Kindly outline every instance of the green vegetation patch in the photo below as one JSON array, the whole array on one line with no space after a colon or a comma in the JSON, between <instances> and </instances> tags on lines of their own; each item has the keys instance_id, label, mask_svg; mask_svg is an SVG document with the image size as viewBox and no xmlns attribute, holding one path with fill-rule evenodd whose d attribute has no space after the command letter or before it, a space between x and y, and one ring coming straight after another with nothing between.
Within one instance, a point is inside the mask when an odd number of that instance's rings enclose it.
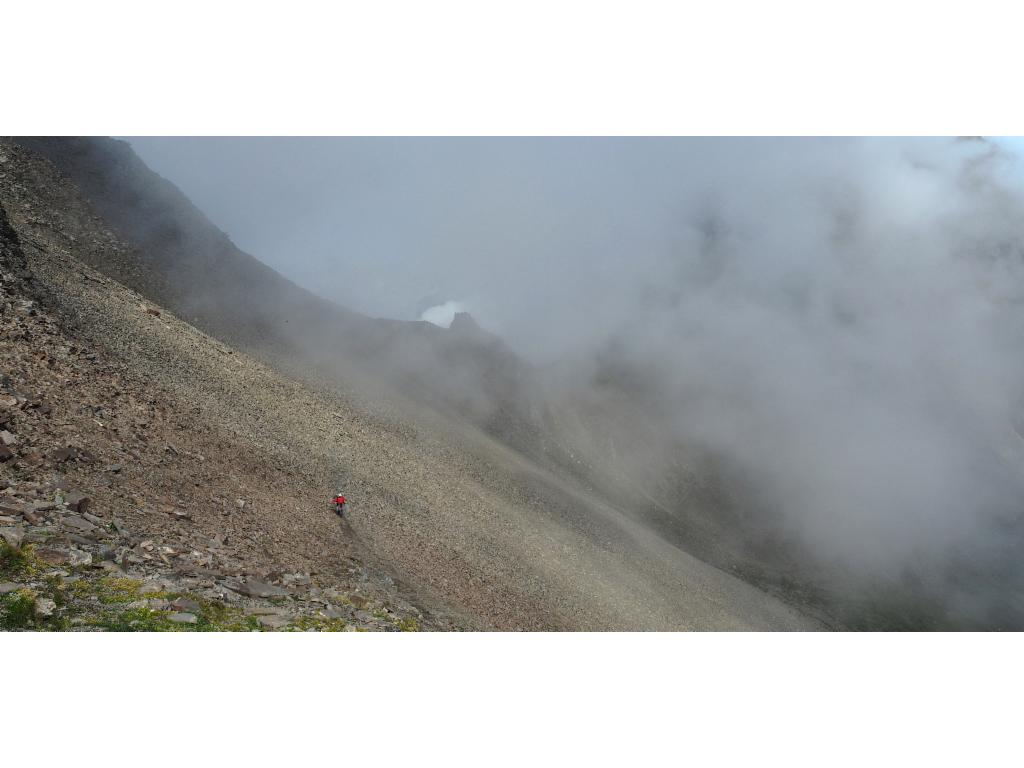
<instances>
[{"instance_id":1,"label":"green vegetation patch","mask_svg":"<svg viewBox=\"0 0 1024 768\"><path fill-rule=\"evenodd\" d=\"M115 632L155 632L178 631L185 629L185 625L180 625L168 620L169 613L164 611L157 611L147 608L131 608L124 610L109 610L93 617L88 621L89 625Z\"/></svg>"},{"instance_id":2,"label":"green vegetation patch","mask_svg":"<svg viewBox=\"0 0 1024 768\"><path fill-rule=\"evenodd\" d=\"M124 577L111 577L107 576L95 582L94 591L100 602L106 605L132 602L141 599L140 590L142 584L141 580ZM151 594L144 597L151 597Z\"/></svg>"},{"instance_id":3,"label":"green vegetation patch","mask_svg":"<svg viewBox=\"0 0 1024 768\"><path fill-rule=\"evenodd\" d=\"M31 628L35 625L35 609L36 593L29 589L20 589L0 597L0 627L4 630L26 629Z\"/></svg>"},{"instance_id":4,"label":"green vegetation patch","mask_svg":"<svg viewBox=\"0 0 1024 768\"><path fill-rule=\"evenodd\" d=\"M71 624L64 615L55 615L47 617L39 617L35 612L37 601L40 595L35 589L23 588L0 597L0 630L8 631L17 630L52 631L66 631Z\"/></svg>"},{"instance_id":5,"label":"green vegetation patch","mask_svg":"<svg viewBox=\"0 0 1024 768\"><path fill-rule=\"evenodd\" d=\"M293 631L308 631L339 632L344 631L347 625L344 620L336 618L330 618L303 616L298 616L288 628Z\"/></svg>"},{"instance_id":6,"label":"green vegetation patch","mask_svg":"<svg viewBox=\"0 0 1024 768\"><path fill-rule=\"evenodd\" d=\"M261 631L262 627L256 617L246 615L239 609L228 606L220 602L208 600L203 598L190 597L201 605L201 610L197 616L199 620L196 627L199 631Z\"/></svg>"},{"instance_id":7,"label":"green vegetation patch","mask_svg":"<svg viewBox=\"0 0 1024 768\"><path fill-rule=\"evenodd\" d=\"M418 632L422 630L417 619L412 617L408 617L406 618L400 619L395 623L401 631L408 632Z\"/></svg>"},{"instance_id":8,"label":"green vegetation patch","mask_svg":"<svg viewBox=\"0 0 1024 768\"><path fill-rule=\"evenodd\" d=\"M122 585L121 596L127 599L108 602L112 607L91 619L89 625L115 632L235 632L260 631L261 627L257 619L243 614L240 610L212 601L193 596L187 596L202 607L195 614L197 620L193 624L170 621L170 616L176 611L168 610L158 610L146 607L133 607L122 610L117 609L118 602L134 602L139 596L128 596L132 585Z\"/></svg>"},{"instance_id":9,"label":"green vegetation patch","mask_svg":"<svg viewBox=\"0 0 1024 768\"><path fill-rule=\"evenodd\" d=\"M47 631L71 629L76 624L84 627L117 632L248 632L265 630L257 616L248 615L240 608L193 594L163 591L144 593L141 579L109 575L96 578L90 571L80 571L68 581L34 556L31 545L18 549L0 541L0 579L7 581L31 581L34 588L22 588L0 597L0 629ZM283 629L287 631L341 632L349 628L344 619L300 616ZM194 623L173 622L170 617L176 612L165 601L183 597L197 604L191 612L197 618ZM52 617L40 617L34 612L39 598L53 599L56 609ZM395 621L395 626L405 631L419 631L418 621L410 618ZM271 603L286 603L283 598Z\"/></svg>"},{"instance_id":10,"label":"green vegetation patch","mask_svg":"<svg viewBox=\"0 0 1024 768\"><path fill-rule=\"evenodd\" d=\"M36 569L36 563L30 545L20 549L11 546L5 541L0 540L0 578L7 580L13 580L20 576L31 575Z\"/></svg>"}]
</instances>

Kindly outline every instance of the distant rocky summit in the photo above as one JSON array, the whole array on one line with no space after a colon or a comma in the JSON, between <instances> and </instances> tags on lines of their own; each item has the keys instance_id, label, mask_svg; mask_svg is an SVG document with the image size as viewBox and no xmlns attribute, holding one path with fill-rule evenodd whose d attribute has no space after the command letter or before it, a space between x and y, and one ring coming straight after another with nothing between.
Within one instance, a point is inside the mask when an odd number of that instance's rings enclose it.
<instances>
[{"instance_id":1,"label":"distant rocky summit","mask_svg":"<svg viewBox=\"0 0 1024 768\"><path fill-rule=\"evenodd\" d=\"M469 312L456 312L450 326L450 330L465 333L479 333L483 331Z\"/></svg>"}]
</instances>

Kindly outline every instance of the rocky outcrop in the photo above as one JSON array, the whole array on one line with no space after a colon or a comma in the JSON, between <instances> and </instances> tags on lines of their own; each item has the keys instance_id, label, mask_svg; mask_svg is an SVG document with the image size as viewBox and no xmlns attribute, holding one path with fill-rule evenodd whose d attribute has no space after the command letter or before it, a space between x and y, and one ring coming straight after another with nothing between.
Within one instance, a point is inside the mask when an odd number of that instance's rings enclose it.
<instances>
[{"instance_id":1,"label":"rocky outcrop","mask_svg":"<svg viewBox=\"0 0 1024 768\"><path fill-rule=\"evenodd\" d=\"M450 325L450 330L457 333L472 334L479 334L483 331L469 312L456 312Z\"/></svg>"}]
</instances>

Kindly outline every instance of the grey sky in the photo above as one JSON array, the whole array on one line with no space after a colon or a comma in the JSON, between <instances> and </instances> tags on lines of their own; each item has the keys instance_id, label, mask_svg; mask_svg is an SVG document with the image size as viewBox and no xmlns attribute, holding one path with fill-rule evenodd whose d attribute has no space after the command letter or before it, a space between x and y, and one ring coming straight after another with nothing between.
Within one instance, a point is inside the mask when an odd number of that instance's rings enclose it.
<instances>
[{"instance_id":1,"label":"grey sky","mask_svg":"<svg viewBox=\"0 0 1024 768\"><path fill-rule=\"evenodd\" d=\"M881 167L911 147L924 154L948 143L944 140L855 140L521 138L134 138L129 141L148 164L177 185L243 248L302 285L371 316L417 318L427 304L457 301L468 307L484 326L501 334L522 351L547 358L580 341L605 336L633 311L634 292L662 279L661 269L685 243L695 215L716 205L778 206L779 199L804 194L804 206L828 186L879 182L895 169Z\"/></svg>"},{"instance_id":2,"label":"grey sky","mask_svg":"<svg viewBox=\"0 0 1024 768\"><path fill-rule=\"evenodd\" d=\"M150 138L130 140L145 161L176 184L242 247L301 284L368 314L404 318L418 317L425 301L458 300L468 305L485 325L526 343L540 324L569 319L565 291L587 296L590 304L612 299L624 255L665 247L670 203L663 199L666 172L653 145L613 140L366 139L208 139Z\"/></svg>"},{"instance_id":3,"label":"grey sky","mask_svg":"<svg viewBox=\"0 0 1024 768\"><path fill-rule=\"evenodd\" d=\"M560 352L550 331L557 326L564 338L576 338L574 325L585 318L588 333L616 325L623 295L673 246L684 212L704 190L692 184L694 173L724 193L732 183L745 183L730 155L756 152L757 142L602 139L332 139L135 138L131 143L148 164L175 183L243 248L301 284L367 314L403 318L418 317L424 302L454 300L468 305L481 322L528 352Z\"/></svg>"}]
</instances>

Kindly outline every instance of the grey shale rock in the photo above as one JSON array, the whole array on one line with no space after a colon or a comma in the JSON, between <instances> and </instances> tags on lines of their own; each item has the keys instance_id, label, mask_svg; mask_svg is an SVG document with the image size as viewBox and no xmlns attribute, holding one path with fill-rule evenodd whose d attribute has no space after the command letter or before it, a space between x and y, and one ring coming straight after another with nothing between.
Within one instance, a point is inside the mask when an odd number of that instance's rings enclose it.
<instances>
[{"instance_id":1,"label":"grey shale rock","mask_svg":"<svg viewBox=\"0 0 1024 768\"><path fill-rule=\"evenodd\" d=\"M24 515L24 512L29 509L26 505L11 501L5 501L0 501L0 514L11 515Z\"/></svg>"},{"instance_id":2,"label":"grey shale rock","mask_svg":"<svg viewBox=\"0 0 1024 768\"><path fill-rule=\"evenodd\" d=\"M16 548L20 548L24 539L24 530L18 527L6 527L4 528L0 528L0 536L9 546Z\"/></svg>"},{"instance_id":3,"label":"grey shale rock","mask_svg":"<svg viewBox=\"0 0 1024 768\"><path fill-rule=\"evenodd\" d=\"M250 606L245 606L244 611L247 615L259 616L260 615L286 615L288 612L281 608L270 605L248 605Z\"/></svg>"},{"instance_id":4,"label":"grey shale rock","mask_svg":"<svg viewBox=\"0 0 1024 768\"><path fill-rule=\"evenodd\" d=\"M56 604L55 601L49 598L36 598L34 609L36 616L43 618L47 618L53 615L56 608Z\"/></svg>"},{"instance_id":5,"label":"grey shale rock","mask_svg":"<svg viewBox=\"0 0 1024 768\"><path fill-rule=\"evenodd\" d=\"M69 564L73 566L86 565L90 565L93 560L92 553L74 548L70 548L68 552L70 560Z\"/></svg>"},{"instance_id":6,"label":"grey shale rock","mask_svg":"<svg viewBox=\"0 0 1024 768\"><path fill-rule=\"evenodd\" d=\"M81 514L88 512L91 505L91 498L80 492L69 492L65 498L65 502L70 509Z\"/></svg>"},{"instance_id":7,"label":"grey shale rock","mask_svg":"<svg viewBox=\"0 0 1024 768\"><path fill-rule=\"evenodd\" d=\"M66 550L46 547L36 548L34 553L37 558L50 565L65 565L71 563L71 558L70 553Z\"/></svg>"},{"instance_id":8,"label":"grey shale rock","mask_svg":"<svg viewBox=\"0 0 1024 768\"><path fill-rule=\"evenodd\" d=\"M278 597L286 597L290 594L282 588L277 586L258 581L249 581L241 583L230 581L225 581L224 584L230 589L241 594L251 597L259 598Z\"/></svg>"},{"instance_id":9,"label":"grey shale rock","mask_svg":"<svg viewBox=\"0 0 1024 768\"><path fill-rule=\"evenodd\" d=\"M97 526L97 527L104 528L109 525L108 521L96 516L86 512L80 513L82 517Z\"/></svg>"},{"instance_id":10,"label":"grey shale rock","mask_svg":"<svg viewBox=\"0 0 1024 768\"><path fill-rule=\"evenodd\" d=\"M187 613L199 613L202 607L198 602L185 598L179 598L170 602L169 605L174 610Z\"/></svg>"},{"instance_id":11,"label":"grey shale rock","mask_svg":"<svg viewBox=\"0 0 1024 768\"><path fill-rule=\"evenodd\" d=\"M351 618L351 613L341 608L332 605L328 605L323 612L327 619L347 619Z\"/></svg>"},{"instance_id":12,"label":"grey shale rock","mask_svg":"<svg viewBox=\"0 0 1024 768\"><path fill-rule=\"evenodd\" d=\"M72 528L80 531L89 532L97 530L97 526L85 519L76 515L67 515L62 519L61 523L66 527Z\"/></svg>"}]
</instances>

